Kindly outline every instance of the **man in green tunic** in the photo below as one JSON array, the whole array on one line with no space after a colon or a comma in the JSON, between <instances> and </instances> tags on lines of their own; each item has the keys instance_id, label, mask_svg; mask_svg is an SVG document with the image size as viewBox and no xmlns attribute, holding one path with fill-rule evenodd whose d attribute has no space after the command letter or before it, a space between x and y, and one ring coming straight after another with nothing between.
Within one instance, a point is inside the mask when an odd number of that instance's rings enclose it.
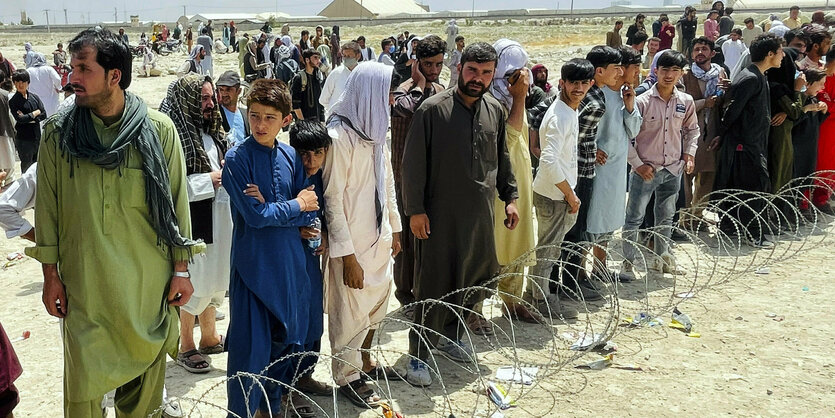
<instances>
[{"instance_id":1,"label":"man in green tunic","mask_svg":"<svg viewBox=\"0 0 835 418\"><path fill-rule=\"evenodd\" d=\"M177 354L178 321L175 307L186 303L193 292L186 266L191 255L203 251L203 245L190 240L190 224L183 152L171 119L146 107L140 98L126 91L131 79L131 56L126 45L108 30L91 29L82 32L69 43L73 69L70 81L76 92L76 105L50 119L45 126L37 174L38 188L36 195L36 246L26 252L43 264L44 283L43 302L49 314L63 319L64 365L64 413L66 417L102 417L101 398L115 388L116 417L159 416L167 354Z\"/></svg>"}]
</instances>

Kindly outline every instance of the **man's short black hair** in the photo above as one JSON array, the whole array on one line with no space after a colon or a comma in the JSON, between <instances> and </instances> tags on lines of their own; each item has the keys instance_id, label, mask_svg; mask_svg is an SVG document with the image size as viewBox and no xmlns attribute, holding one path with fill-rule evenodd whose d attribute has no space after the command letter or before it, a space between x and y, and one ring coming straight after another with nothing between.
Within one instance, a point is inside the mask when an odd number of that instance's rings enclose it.
<instances>
[{"instance_id":1,"label":"man's short black hair","mask_svg":"<svg viewBox=\"0 0 835 418\"><path fill-rule=\"evenodd\" d=\"M290 145L297 151L314 151L321 148L326 148L331 145L332 140L323 124L317 121L305 119L296 121L290 128L289 133L289 137Z\"/></svg>"},{"instance_id":2,"label":"man's short black hair","mask_svg":"<svg viewBox=\"0 0 835 418\"><path fill-rule=\"evenodd\" d=\"M809 41L807 44L808 49L813 45L819 45L828 39L832 39L832 34L824 27L820 25L816 24L812 24L805 28L805 32L808 36Z\"/></svg>"},{"instance_id":3,"label":"man's short black hair","mask_svg":"<svg viewBox=\"0 0 835 418\"><path fill-rule=\"evenodd\" d=\"M586 58L596 68L604 68L612 64L620 64L622 58L620 52L612 47L599 45L594 47L587 53Z\"/></svg>"},{"instance_id":4,"label":"man's short black hair","mask_svg":"<svg viewBox=\"0 0 835 418\"><path fill-rule=\"evenodd\" d=\"M724 9L724 15L727 16L728 16L734 12L734 8L732 7L728 7Z\"/></svg>"},{"instance_id":5,"label":"man's short black hair","mask_svg":"<svg viewBox=\"0 0 835 418\"><path fill-rule=\"evenodd\" d=\"M754 23L754 19L750 17L749 17L744 20L744 23Z\"/></svg>"},{"instance_id":6,"label":"man's short black hair","mask_svg":"<svg viewBox=\"0 0 835 418\"><path fill-rule=\"evenodd\" d=\"M623 25L623 21L619 20L615 22L615 25Z\"/></svg>"},{"instance_id":7,"label":"man's short black hair","mask_svg":"<svg viewBox=\"0 0 835 418\"><path fill-rule=\"evenodd\" d=\"M646 16L644 14L641 13L637 14L637 15L635 19L636 22L641 19L644 19Z\"/></svg>"},{"instance_id":8,"label":"man's short black hair","mask_svg":"<svg viewBox=\"0 0 835 418\"><path fill-rule=\"evenodd\" d=\"M668 22L669 20L669 19L666 15L659 17L659 22L663 23L664 22Z\"/></svg>"},{"instance_id":9,"label":"man's short black hair","mask_svg":"<svg viewBox=\"0 0 835 418\"><path fill-rule=\"evenodd\" d=\"M678 67L683 69L687 66L688 62L684 55L677 51L673 50L667 50L662 52L656 63L657 68L663 68Z\"/></svg>"},{"instance_id":10,"label":"man's short black hair","mask_svg":"<svg viewBox=\"0 0 835 418\"><path fill-rule=\"evenodd\" d=\"M773 53L777 53L782 46L780 38L772 34L768 33L766 34L762 34L756 37L752 42L749 48L751 60L754 63L762 61L767 57L769 52Z\"/></svg>"},{"instance_id":11,"label":"man's short black hair","mask_svg":"<svg viewBox=\"0 0 835 418\"><path fill-rule=\"evenodd\" d=\"M309 31L307 30L302 30L301 33L302 38L303 36L308 35L309 37Z\"/></svg>"},{"instance_id":12,"label":"man's short black hair","mask_svg":"<svg viewBox=\"0 0 835 418\"><path fill-rule=\"evenodd\" d=\"M462 41L466 40L465 39L464 36L460 35L457 35L455 39L455 41L456 43Z\"/></svg>"},{"instance_id":13,"label":"man's short black hair","mask_svg":"<svg viewBox=\"0 0 835 418\"><path fill-rule=\"evenodd\" d=\"M436 35L429 35L421 40L418 44L415 53L418 59L430 58L445 53L447 47L446 42Z\"/></svg>"},{"instance_id":14,"label":"man's short black hair","mask_svg":"<svg viewBox=\"0 0 835 418\"><path fill-rule=\"evenodd\" d=\"M714 50L715 46L715 42L711 40L711 39L705 36L701 36L694 38L691 42L691 49L697 45L698 44L703 44L707 46L708 46L711 51Z\"/></svg>"},{"instance_id":15,"label":"man's short black hair","mask_svg":"<svg viewBox=\"0 0 835 418\"><path fill-rule=\"evenodd\" d=\"M802 40L807 47L810 45L810 39L808 35L801 28L797 28L786 32L784 36L787 45L794 41L796 39Z\"/></svg>"},{"instance_id":16,"label":"man's short black hair","mask_svg":"<svg viewBox=\"0 0 835 418\"><path fill-rule=\"evenodd\" d=\"M733 28L731 31L731 33L734 33L740 36L742 36L743 35L742 30L741 28Z\"/></svg>"},{"instance_id":17,"label":"man's short black hair","mask_svg":"<svg viewBox=\"0 0 835 418\"><path fill-rule=\"evenodd\" d=\"M30 76L28 72L24 69L17 69L12 73L11 78L13 82L24 82L29 83L30 81Z\"/></svg>"},{"instance_id":18,"label":"man's short black hair","mask_svg":"<svg viewBox=\"0 0 835 418\"><path fill-rule=\"evenodd\" d=\"M209 30L207 26L204 26L201 31L201 35L208 35L208 32Z\"/></svg>"},{"instance_id":19,"label":"man's short black hair","mask_svg":"<svg viewBox=\"0 0 835 418\"><path fill-rule=\"evenodd\" d=\"M807 83L810 84L814 83L823 79L826 77L826 71L822 69L813 67L810 67L802 71L806 78Z\"/></svg>"},{"instance_id":20,"label":"man's short black hair","mask_svg":"<svg viewBox=\"0 0 835 418\"><path fill-rule=\"evenodd\" d=\"M561 79L569 82L593 80L595 71L594 67L590 61L582 58L574 58L565 63L561 68Z\"/></svg>"},{"instance_id":21,"label":"man's short black hair","mask_svg":"<svg viewBox=\"0 0 835 418\"><path fill-rule=\"evenodd\" d=\"M647 41L649 37L646 32L640 31L633 36L633 45L639 45L642 43Z\"/></svg>"},{"instance_id":22,"label":"man's short black hair","mask_svg":"<svg viewBox=\"0 0 835 418\"><path fill-rule=\"evenodd\" d=\"M366 38L362 35L361 35L357 37L356 40L358 42L362 41L366 41Z\"/></svg>"},{"instance_id":23,"label":"man's short black hair","mask_svg":"<svg viewBox=\"0 0 835 418\"><path fill-rule=\"evenodd\" d=\"M621 65L625 66L642 63L641 55L634 48L627 46L622 46L617 49L621 55Z\"/></svg>"},{"instance_id":24,"label":"man's short black hair","mask_svg":"<svg viewBox=\"0 0 835 418\"><path fill-rule=\"evenodd\" d=\"M798 10L799 12L800 8L800 7L796 5L794 5L790 7L790 11Z\"/></svg>"},{"instance_id":25,"label":"man's short black hair","mask_svg":"<svg viewBox=\"0 0 835 418\"><path fill-rule=\"evenodd\" d=\"M121 77L119 82L119 86L122 90L126 90L131 84L132 64L132 55L129 50L128 46L121 37L106 29L90 28L81 32L70 41L67 48L70 54L74 54L80 52L83 48L89 46L96 50L96 61L106 72L117 68L121 73Z\"/></svg>"},{"instance_id":26,"label":"man's short black hair","mask_svg":"<svg viewBox=\"0 0 835 418\"><path fill-rule=\"evenodd\" d=\"M381 47L384 49L386 49L387 45L389 45L393 43L391 39L390 38L386 38L381 41ZM384 50L383 52L385 52Z\"/></svg>"},{"instance_id":27,"label":"man's short black hair","mask_svg":"<svg viewBox=\"0 0 835 418\"><path fill-rule=\"evenodd\" d=\"M483 42L477 42L466 46L462 52L461 60L460 64L462 67L468 62L484 63L489 62L497 63L498 55L495 49L490 44Z\"/></svg>"},{"instance_id":28,"label":"man's short black hair","mask_svg":"<svg viewBox=\"0 0 835 418\"><path fill-rule=\"evenodd\" d=\"M303 60L305 60L313 57L314 56L321 56L320 52L318 50L311 48L309 48L302 51L302 56Z\"/></svg>"}]
</instances>

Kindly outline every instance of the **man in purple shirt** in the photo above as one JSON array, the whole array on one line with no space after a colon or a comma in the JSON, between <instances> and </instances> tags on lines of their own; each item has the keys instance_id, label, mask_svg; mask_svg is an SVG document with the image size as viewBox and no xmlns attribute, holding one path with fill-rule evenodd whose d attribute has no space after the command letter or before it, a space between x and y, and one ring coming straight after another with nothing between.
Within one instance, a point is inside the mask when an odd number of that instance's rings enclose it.
<instances>
[{"instance_id":1,"label":"man in purple shirt","mask_svg":"<svg viewBox=\"0 0 835 418\"><path fill-rule=\"evenodd\" d=\"M636 247L631 243L637 240L637 230L643 221L650 198L655 194L655 224L666 239L656 239L654 249L656 256L648 266L652 270L676 274L675 260L667 249L667 242L671 235L671 226L681 182L681 172L692 173L699 134L699 127L693 98L688 94L678 91L675 87L682 75L688 60L680 53L672 50L667 50L658 58L657 67L658 83L635 100L643 118L642 129L629 149L628 161L632 169L624 230L624 273L633 274L632 263L636 255Z\"/></svg>"}]
</instances>

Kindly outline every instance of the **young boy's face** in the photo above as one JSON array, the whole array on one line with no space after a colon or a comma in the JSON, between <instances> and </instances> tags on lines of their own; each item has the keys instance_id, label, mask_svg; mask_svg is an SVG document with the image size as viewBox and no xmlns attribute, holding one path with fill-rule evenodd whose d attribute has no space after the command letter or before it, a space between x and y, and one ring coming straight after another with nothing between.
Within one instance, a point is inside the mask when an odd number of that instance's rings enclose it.
<instances>
[{"instance_id":1,"label":"young boy's face","mask_svg":"<svg viewBox=\"0 0 835 418\"><path fill-rule=\"evenodd\" d=\"M825 84L825 79L821 79L813 83L807 83L807 89L805 92L806 95L811 96L815 96L824 88Z\"/></svg>"},{"instance_id":2,"label":"young boy's face","mask_svg":"<svg viewBox=\"0 0 835 418\"><path fill-rule=\"evenodd\" d=\"M327 152L327 147L324 147L313 150L298 152L301 156L302 160L307 176L311 176L316 174L320 170L324 163Z\"/></svg>"},{"instance_id":3,"label":"young boy's face","mask_svg":"<svg viewBox=\"0 0 835 418\"><path fill-rule=\"evenodd\" d=\"M281 129L289 123L292 117L289 114L286 118L277 108L259 103L253 103L248 109L248 116L252 134L259 143L268 143L274 141Z\"/></svg>"},{"instance_id":4,"label":"young boy's face","mask_svg":"<svg viewBox=\"0 0 835 418\"><path fill-rule=\"evenodd\" d=\"M733 31L730 35L730 39L733 41L736 41L740 39L740 35L734 32Z\"/></svg>"}]
</instances>

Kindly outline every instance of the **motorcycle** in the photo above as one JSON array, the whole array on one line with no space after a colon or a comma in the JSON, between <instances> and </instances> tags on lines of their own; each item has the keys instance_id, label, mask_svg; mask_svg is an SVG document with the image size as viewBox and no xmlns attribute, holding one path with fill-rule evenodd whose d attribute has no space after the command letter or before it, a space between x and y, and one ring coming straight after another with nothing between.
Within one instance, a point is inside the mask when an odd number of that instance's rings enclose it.
<instances>
[{"instance_id":1,"label":"motorcycle","mask_svg":"<svg viewBox=\"0 0 835 418\"><path fill-rule=\"evenodd\" d=\"M178 52L182 54L186 54L186 48L181 40L170 40L163 42L157 42L157 51L156 51L159 55L166 56L173 52Z\"/></svg>"}]
</instances>

